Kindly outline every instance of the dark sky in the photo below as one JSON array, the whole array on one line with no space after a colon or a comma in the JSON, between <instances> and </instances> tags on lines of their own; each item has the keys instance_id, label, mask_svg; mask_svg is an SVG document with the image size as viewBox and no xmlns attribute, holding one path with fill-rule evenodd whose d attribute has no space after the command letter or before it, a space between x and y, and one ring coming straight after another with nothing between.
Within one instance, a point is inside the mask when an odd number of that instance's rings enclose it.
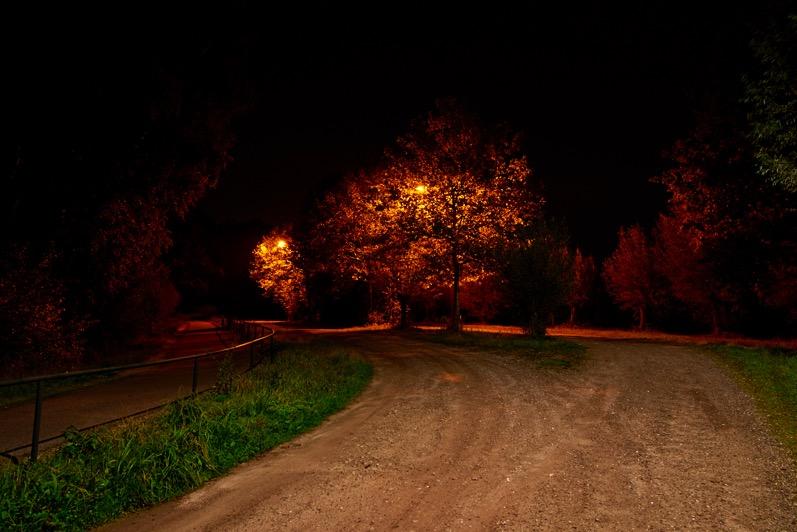
<instances>
[{"instance_id":1,"label":"dark sky","mask_svg":"<svg viewBox=\"0 0 797 532\"><path fill-rule=\"evenodd\" d=\"M611 246L619 225L651 222L663 204L662 192L648 180L663 166L661 151L689 130L695 111L709 109L714 101L735 97L748 57L749 30L773 9L758 1L734 7L729 3L639 2L632 8L605 2L577 5L568 3L560 9L500 7L488 2L477 7L413 8L407 3L372 3L370 8L340 8L337 4L305 5L288 14L256 3L218 3L200 7L196 4L164 6L139 4L101 9L62 7L60 12L26 13L24 31L3 43L6 50L26 49L22 73L54 65L63 74L57 82L70 83L69 77L89 71L100 80L104 71L124 72L125 62L206 68L208 76L226 76L211 65L234 65L228 84L240 84L252 104L236 125L235 162L216 189L202 202L199 213L219 224L253 222L269 225L300 221L317 196L347 173L377 163L385 147L418 115L428 111L437 97L455 96L488 121L506 121L525 135L530 163L546 194L550 214L566 219L576 244L601 255ZM30 57L44 58L43 67Z\"/></svg>"},{"instance_id":2,"label":"dark sky","mask_svg":"<svg viewBox=\"0 0 797 532\"><path fill-rule=\"evenodd\" d=\"M765 13L757 3L742 7L640 2L636 8L612 7L604 3L579 8L569 5L560 9L467 8L435 13L393 7L393 11L367 13L326 8L287 22L292 31L260 32L247 46L250 64L257 82L258 110L247 118L233 171L202 207L213 216L240 221L255 219L276 223L300 219L317 193L346 173L376 162L384 149L413 117L430 109L436 96L455 96L487 120L506 121L525 134L531 166L543 184L551 214L566 219L577 244L603 254L621 224L650 223L664 201L660 190L648 181L663 165L662 150L690 129L695 111L712 105L712 100L734 95L747 58L751 23Z\"/></svg>"}]
</instances>

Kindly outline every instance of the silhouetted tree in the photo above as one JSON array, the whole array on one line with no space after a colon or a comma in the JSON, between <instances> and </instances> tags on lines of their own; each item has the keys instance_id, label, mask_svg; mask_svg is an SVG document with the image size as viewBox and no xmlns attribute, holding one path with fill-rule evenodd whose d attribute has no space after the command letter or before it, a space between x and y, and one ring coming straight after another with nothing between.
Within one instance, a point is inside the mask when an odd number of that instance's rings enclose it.
<instances>
[{"instance_id":1,"label":"silhouetted tree","mask_svg":"<svg viewBox=\"0 0 797 532\"><path fill-rule=\"evenodd\" d=\"M505 298L517 323L521 324L528 334L539 337L544 336L549 317L555 310L566 305L572 288L572 259L568 252L566 239L559 228L545 224L539 224L527 230L526 237L523 242L506 250L502 258Z\"/></svg>"},{"instance_id":2,"label":"silhouetted tree","mask_svg":"<svg viewBox=\"0 0 797 532\"><path fill-rule=\"evenodd\" d=\"M777 193L772 184L755 174L748 144L740 129L727 120L702 117L693 133L686 138L678 141L669 153L672 164L657 180L664 185L670 196L665 223L661 236L673 250L663 252L661 260L674 266L668 271L674 297L690 306L698 312L712 315L715 329L720 328L723 315L735 317L737 327L750 322L767 307L784 309L782 299L768 298L779 272L787 272L793 263L795 245L794 232L795 223L794 194ZM696 269L693 273L677 268L677 253L683 253L683 264L691 261Z\"/></svg>"}]
</instances>

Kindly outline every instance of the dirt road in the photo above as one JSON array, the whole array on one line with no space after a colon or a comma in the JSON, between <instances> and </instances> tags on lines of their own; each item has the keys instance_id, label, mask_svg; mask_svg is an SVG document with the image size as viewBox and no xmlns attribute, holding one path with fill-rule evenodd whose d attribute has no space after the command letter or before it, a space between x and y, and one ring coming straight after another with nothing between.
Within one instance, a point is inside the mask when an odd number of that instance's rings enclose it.
<instances>
[{"instance_id":1,"label":"dirt road","mask_svg":"<svg viewBox=\"0 0 797 532\"><path fill-rule=\"evenodd\" d=\"M469 352L385 334L372 334L344 338L372 359L376 368L375 381L355 403L317 429L184 497L116 522L109 528L139 530L286 530L601 529L668 529L797 530L797 478L794 467L766 433L751 401L711 358L689 347L588 341L588 358L577 370L543 370L517 356Z\"/></svg>"}]
</instances>

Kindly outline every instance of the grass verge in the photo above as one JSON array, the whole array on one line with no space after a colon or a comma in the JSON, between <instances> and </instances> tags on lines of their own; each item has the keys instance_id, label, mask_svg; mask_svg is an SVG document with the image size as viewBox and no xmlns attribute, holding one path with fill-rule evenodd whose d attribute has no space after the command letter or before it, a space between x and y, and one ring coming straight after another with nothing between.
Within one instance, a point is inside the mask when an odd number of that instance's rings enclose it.
<instances>
[{"instance_id":1,"label":"grass verge","mask_svg":"<svg viewBox=\"0 0 797 532\"><path fill-rule=\"evenodd\" d=\"M552 338L536 338L527 336L508 334L466 333L433 332L418 334L419 338L432 342L454 347L459 347L493 352L514 354L529 357L535 361L539 367L562 368L571 368L582 359L586 349L582 346L573 342Z\"/></svg>"},{"instance_id":2,"label":"grass verge","mask_svg":"<svg viewBox=\"0 0 797 532\"><path fill-rule=\"evenodd\" d=\"M235 380L228 394L210 393L176 403L154 416L94 432L69 434L66 444L40 458L37 463L7 464L0 467L0 530L81 530L102 524L126 512L158 503L191 490L237 465L317 425L328 416L342 408L362 391L370 379L372 368L367 363L336 349L305 344L280 351L274 362L264 364Z\"/></svg>"},{"instance_id":3,"label":"grass verge","mask_svg":"<svg viewBox=\"0 0 797 532\"><path fill-rule=\"evenodd\" d=\"M753 397L759 407L766 415L776 435L784 444L797 461L797 352L778 349L755 348L727 345L716 345L709 348L727 365L732 369L742 384Z\"/></svg>"}]
</instances>

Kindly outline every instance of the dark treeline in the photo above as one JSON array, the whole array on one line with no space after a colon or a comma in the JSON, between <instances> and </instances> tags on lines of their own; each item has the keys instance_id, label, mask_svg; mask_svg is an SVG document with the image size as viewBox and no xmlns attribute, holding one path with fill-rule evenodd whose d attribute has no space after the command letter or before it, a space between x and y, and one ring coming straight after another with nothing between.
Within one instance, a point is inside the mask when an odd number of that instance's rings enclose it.
<instances>
[{"instance_id":1,"label":"dark treeline","mask_svg":"<svg viewBox=\"0 0 797 532\"><path fill-rule=\"evenodd\" d=\"M204 260L184 243L175 248L173 228L215 184L229 163L234 142L233 119L246 105L245 86L235 85L237 64L210 37L186 30L151 31L143 41L120 29L120 34L70 34L64 28L30 44L26 54L12 58L15 77L4 100L2 171L3 182L0 263L0 352L6 373L68 366L94 352L100 352L148 332L173 313L180 301L180 289L198 280L174 279L173 270L185 270L186 261Z\"/></svg>"}]
</instances>

